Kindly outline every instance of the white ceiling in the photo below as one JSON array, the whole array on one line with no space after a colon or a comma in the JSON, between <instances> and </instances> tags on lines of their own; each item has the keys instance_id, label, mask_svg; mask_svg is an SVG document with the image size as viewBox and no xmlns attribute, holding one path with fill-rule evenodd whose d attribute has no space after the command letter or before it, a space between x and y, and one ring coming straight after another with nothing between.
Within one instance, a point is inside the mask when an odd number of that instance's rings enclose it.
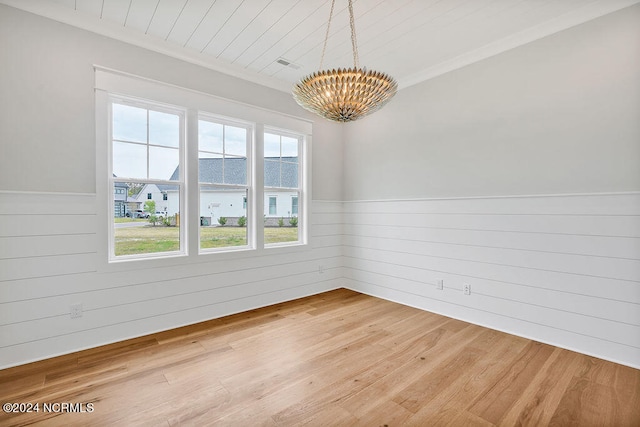
<instances>
[{"instance_id":1,"label":"white ceiling","mask_svg":"<svg viewBox=\"0 0 640 427\"><path fill-rule=\"evenodd\" d=\"M6 4L76 26L286 91L301 77L318 69L332 0L0 0ZM639 2L640 0L354 0L355 21L361 66L388 73L397 79L402 88ZM347 0L337 0L323 69L353 66L347 7ZM284 66L275 61L282 57L298 67Z\"/></svg>"}]
</instances>

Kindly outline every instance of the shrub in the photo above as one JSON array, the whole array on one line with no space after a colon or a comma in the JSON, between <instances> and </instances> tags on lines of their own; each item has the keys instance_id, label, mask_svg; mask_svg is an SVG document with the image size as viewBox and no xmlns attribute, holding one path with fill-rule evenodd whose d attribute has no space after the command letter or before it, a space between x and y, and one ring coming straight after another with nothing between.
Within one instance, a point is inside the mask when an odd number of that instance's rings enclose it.
<instances>
[{"instance_id":1,"label":"shrub","mask_svg":"<svg viewBox=\"0 0 640 427\"><path fill-rule=\"evenodd\" d=\"M247 218L245 216L241 216L240 218L239 216L237 223L239 227L244 227L246 226Z\"/></svg>"},{"instance_id":2,"label":"shrub","mask_svg":"<svg viewBox=\"0 0 640 427\"><path fill-rule=\"evenodd\" d=\"M220 226L224 226L226 224L227 220L227 218L222 216L218 218L218 222Z\"/></svg>"},{"instance_id":3,"label":"shrub","mask_svg":"<svg viewBox=\"0 0 640 427\"><path fill-rule=\"evenodd\" d=\"M148 222L152 224L155 227L158 222L159 222L159 218L154 214L151 214L148 219Z\"/></svg>"},{"instance_id":4,"label":"shrub","mask_svg":"<svg viewBox=\"0 0 640 427\"><path fill-rule=\"evenodd\" d=\"M298 225L298 218L294 216L289 219L289 224L293 227L297 227Z\"/></svg>"},{"instance_id":5,"label":"shrub","mask_svg":"<svg viewBox=\"0 0 640 427\"><path fill-rule=\"evenodd\" d=\"M283 227L284 225L284 220L285 219L282 218L278 219L278 225L279 227Z\"/></svg>"}]
</instances>

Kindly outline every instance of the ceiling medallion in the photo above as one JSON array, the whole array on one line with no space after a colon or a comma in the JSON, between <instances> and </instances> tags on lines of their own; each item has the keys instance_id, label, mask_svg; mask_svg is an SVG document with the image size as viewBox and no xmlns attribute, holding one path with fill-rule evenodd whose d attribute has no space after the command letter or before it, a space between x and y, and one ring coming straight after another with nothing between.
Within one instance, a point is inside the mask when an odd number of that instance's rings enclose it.
<instances>
[{"instance_id":1,"label":"ceiling medallion","mask_svg":"<svg viewBox=\"0 0 640 427\"><path fill-rule=\"evenodd\" d=\"M365 68L358 68L358 56L352 0L348 0L348 4L350 19L351 37L354 61L354 68L349 68L317 71L301 79L293 88L293 96L297 103L306 109L327 119L339 122L346 122L353 121L376 111L388 102L395 94L397 90L397 82L387 74L375 71L369 71ZM320 67L322 69L335 1L332 0L331 10L326 32Z\"/></svg>"}]
</instances>

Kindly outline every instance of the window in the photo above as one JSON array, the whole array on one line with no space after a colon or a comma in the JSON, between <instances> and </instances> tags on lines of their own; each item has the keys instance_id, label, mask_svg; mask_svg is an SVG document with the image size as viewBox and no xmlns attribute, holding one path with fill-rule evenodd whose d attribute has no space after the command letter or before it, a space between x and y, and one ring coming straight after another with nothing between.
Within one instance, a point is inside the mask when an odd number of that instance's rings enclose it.
<instances>
[{"instance_id":1,"label":"window","mask_svg":"<svg viewBox=\"0 0 640 427\"><path fill-rule=\"evenodd\" d=\"M247 201L250 191L250 159L248 155L250 151L252 129L249 125L220 119L213 116L201 115L198 124L198 162L200 193L200 250L248 246L248 228L246 227Z\"/></svg>"},{"instance_id":2,"label":"window","mask_svg":"<svg viewBox=\"0 0 640 427\"><path fill-rule=\"evenodd\" d=\"M139 191L146 184L162 185L175 194L175 202L171 209L170 215L179 215L184 184L182 176L178 172L181 161L183 142L184 112L167 106L124 98L113 98L110 103L111 113L111 184L117 194ZM111 258L137 256L148 256L161 253L180 253L184 251L179 223L175 223L161 235L152 227L146 227L146 221L151 215L143 210L134 208L124 220L135 224L122 224L124 204L114 204L114 217L112 228ZM147 199L152 199L152 193L147 193Z\"/></svg>"},{"instance_id":3,"label":"window","mask_svg":"<svg viewBox=\"0 0 640 427\"><path fill-rule=\"evenodd\" d=\"M98 254L108 272L122 261L143 261L149 265L168 265L196 261L195 257L215 257L219 251L282 251L276 247L307 243L306 204L308 200L306 156L312 128L310 122L275 112L146 79L96 67L96 181L99 209L98 217L104 226L98 228Z\"/></svg>"},{"instance_id":4,"label":"window","mask_svg":"<svg viewBox=\"0 0 640 427\"><path fill-rule=\"evenodd\" d=\"M285 210L288 206L282 206L280 212L277 203L277 196L269 196L268 215L280 218L276 225L267 221L264 231L264 238L265 244L272 244L292 242L296 242L300 240L298 213L298 199L302 194L301 181L300 153L303 137L283 132L269 130L264 133L264 191L271 193L277 192L284 200L291 199L292 205L290 210ZM295 212L292 206L295 197Z\"/></svg>"},{"instance_id":5,"label":"window","mask_svg":"<svg viewBox=\"0 0 640 427\"><path fill-rule=\"evenodd\" d=\"M270 198L269 196L269 202L268 206L269 214L270 215L274 216L277 215L277 199L275 196L271 196Z\"/></svg>"}]
</instances>

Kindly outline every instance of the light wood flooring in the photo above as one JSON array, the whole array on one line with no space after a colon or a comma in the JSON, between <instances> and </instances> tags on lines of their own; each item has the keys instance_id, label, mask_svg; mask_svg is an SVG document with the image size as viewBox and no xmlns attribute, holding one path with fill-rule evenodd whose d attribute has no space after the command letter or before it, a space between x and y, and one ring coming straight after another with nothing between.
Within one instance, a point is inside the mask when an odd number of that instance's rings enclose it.
<instances>
[{"instance_id":1,"label":"light wood flooring","mask_svg":"<svg viewBox=\"0 0 640 427\"><path fill-rule=\"evenodd\" d=\"M640 426L640 371L580 354L342 289L335 291L27 365L0 371L0 402L92 403L94 410L89 413L43 413L7 414L0 411L0 425L135 425L324 426L489 426L493 425L568 426Z\"/></svg>"}]
</instances>

